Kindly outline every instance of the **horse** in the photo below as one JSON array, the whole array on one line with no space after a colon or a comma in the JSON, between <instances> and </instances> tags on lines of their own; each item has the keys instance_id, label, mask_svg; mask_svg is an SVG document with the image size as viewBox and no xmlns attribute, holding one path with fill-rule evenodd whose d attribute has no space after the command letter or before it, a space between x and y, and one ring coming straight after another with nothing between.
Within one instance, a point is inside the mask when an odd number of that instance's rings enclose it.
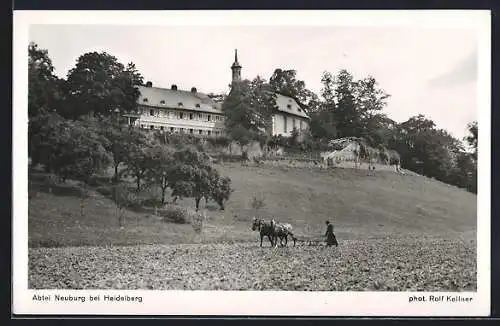
<instances>
[{"instance_id":1,"label":"horse","mask_svg":"<svg viewBox=\"0 0 500 326\"><path fill-rule=\"evenodd\" d=\"M281 246L286 246L288 241L288 236L291 236L292 240L294 240L294 246L295 244L296 239L292 231L293 228L292 228L291 224L286 223L282 223L276 222L275 227L275 234L276 246L278 237L280 240L280 244ZM285 244L283 245L283 240L285 240Z\"/></svg>"},{"instance_id":2,"label":"horse","mask_svg":"<svg viewBox=\"0 0 500 326\"><path fill-rule=\"evenodd\" d=\"M263 239L266 235L271 243L271 246L275 246L277 242L277 240L275 232L275 220L267 221L260 219L254 217L252 225L252 231L254 231L258 230L260 235L260 247L263 247L262 246Z\"/></svg>"}]
</instances>

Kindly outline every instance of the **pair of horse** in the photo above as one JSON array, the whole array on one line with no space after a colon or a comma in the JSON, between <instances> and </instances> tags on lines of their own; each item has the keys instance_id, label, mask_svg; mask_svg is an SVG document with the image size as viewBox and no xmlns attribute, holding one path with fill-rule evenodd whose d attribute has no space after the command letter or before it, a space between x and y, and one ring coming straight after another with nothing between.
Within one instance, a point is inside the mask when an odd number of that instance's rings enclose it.
<instances>
[{"instance_id":1,"label":"pair of horse","mask_svg":"<svg viewBox=\"0 0 500 326\"><path fill-rule=\"evenodd\" d=\"M272 246L277 247L278 239L280 239L280 246L286 246L288 241L288 236L291 236L295 243L296 239L292 231L292 226L287 223L280 223L272 219L268 221L258 218L254 218L252 225L252 231L258 230L260 235L260 246L262 247L263 238L267 236ZM286 242L283 244L283 240Z\"/></svg>"}]
</instances>

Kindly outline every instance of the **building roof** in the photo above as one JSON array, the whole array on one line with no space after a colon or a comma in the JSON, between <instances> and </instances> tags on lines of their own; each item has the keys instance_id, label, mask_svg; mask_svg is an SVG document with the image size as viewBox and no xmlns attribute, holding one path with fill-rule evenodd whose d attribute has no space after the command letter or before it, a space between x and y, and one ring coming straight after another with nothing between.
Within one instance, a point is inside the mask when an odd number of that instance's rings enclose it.
<instances>
[{"instance_id":1,"label":"building roof","mask_svg":"<svg viewBox=\"0 0 500 326\"><path fill-rule=\"evenodd\" d=\"M168 108L174 108L205 112L222 114L221 104L214 101L207 95L198 91L194 92L189 91L168 89L164 88L152 87L138 86L140 93L137 103L141 105L149 106L159 108L163 107Z\"/></svg>"},{"instance_id":2,"label":"building roof","mask_svg":"<svg viewBox=\"0 0 500 326\"><path fill-rule=\"evenodd\" d=\"M291 97L287 96L277 93L275 93L276 97L276 103L278 111L285 112L292 115L298 116L304 118L309 119L309 117L300 106L297 102L296 100Z\"/></svg>"}]
</instances>

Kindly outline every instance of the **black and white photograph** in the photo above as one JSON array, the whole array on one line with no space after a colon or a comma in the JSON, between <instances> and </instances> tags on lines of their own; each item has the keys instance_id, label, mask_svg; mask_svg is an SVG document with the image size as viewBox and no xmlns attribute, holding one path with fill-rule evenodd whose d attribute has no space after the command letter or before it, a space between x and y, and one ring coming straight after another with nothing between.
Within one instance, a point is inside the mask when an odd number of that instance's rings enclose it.
<instances>
[{"instance_id":1,"label":"black and white photograph","mask_svg":"<svg viewBox=\"0 0 500 326\"><path fill-rule=\"evenodd\" d=\"M26 311L69 313L145 313L214 314L415 315L429 313L482 314L489 313L489 189L484 188L489 181L490 47L489 12L418 11L412 12L259 12L16 12L14 14L14 218L13 222L15 302ZM197 295L219 307L187 307ZM357 297L373 305L360 305Z\"/></svg>"}]
</instances>

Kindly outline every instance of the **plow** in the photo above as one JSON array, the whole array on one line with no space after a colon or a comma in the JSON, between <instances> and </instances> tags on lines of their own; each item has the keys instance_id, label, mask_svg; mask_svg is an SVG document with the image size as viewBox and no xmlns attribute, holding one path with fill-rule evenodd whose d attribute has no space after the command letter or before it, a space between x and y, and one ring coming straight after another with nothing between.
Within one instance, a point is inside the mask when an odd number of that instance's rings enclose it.
<instances>
[{"instance_id":1,"label":"plow","mask_svg":"<svg viewBox=\"0 0 500 326\"><path fill-rule=\"evenodd\" d=\"M321 237L313 236L295 236L297 237L293 237L294 245L295 247L296 243L297 243L304 246L320 246L324 244L325 243L325 239Z\"/></svg>"}]
</instances>

